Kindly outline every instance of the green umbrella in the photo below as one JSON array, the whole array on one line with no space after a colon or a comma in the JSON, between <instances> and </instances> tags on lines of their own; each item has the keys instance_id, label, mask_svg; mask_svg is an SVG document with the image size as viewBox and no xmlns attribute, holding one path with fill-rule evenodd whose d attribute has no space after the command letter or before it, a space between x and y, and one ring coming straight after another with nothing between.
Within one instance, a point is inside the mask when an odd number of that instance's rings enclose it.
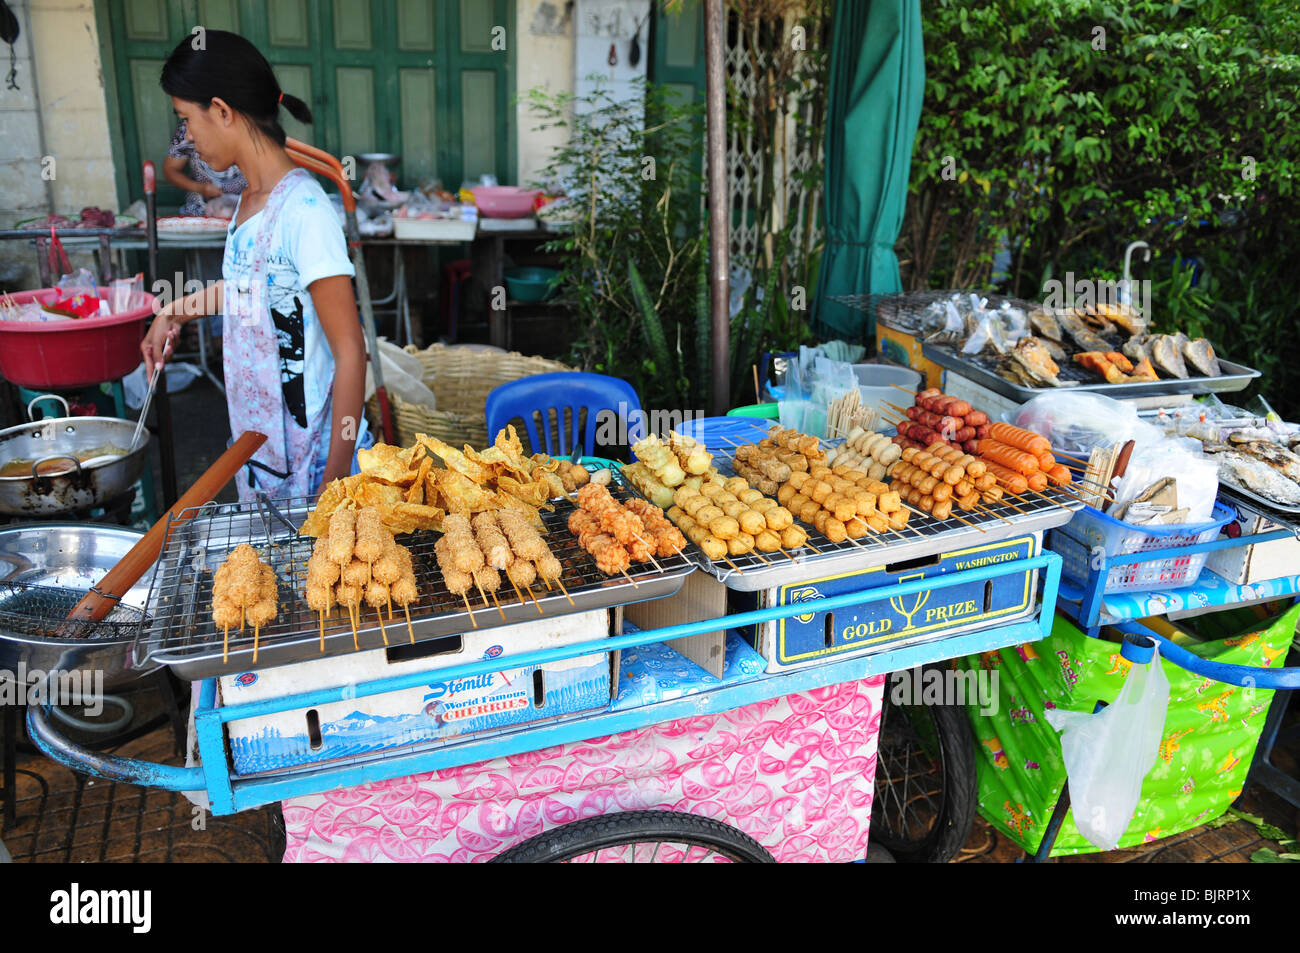
<instances>
[{"instance_id":1,"label":"green umbrella","mask_svg":"<svg viewBox=\"0 0 1300 953\"><path fill-rule=\"evenodd\" d=\"M898 261L893 249L903 220L913 143L921 112L924 82L924 65L919 0L836 0L833 16L829 106L827 123L825 208L827 240L820 269L813 324L818 335L860 342L874 331L873 317L829 299L839 295L901 291Z\"/></svg>"}]
</instances>

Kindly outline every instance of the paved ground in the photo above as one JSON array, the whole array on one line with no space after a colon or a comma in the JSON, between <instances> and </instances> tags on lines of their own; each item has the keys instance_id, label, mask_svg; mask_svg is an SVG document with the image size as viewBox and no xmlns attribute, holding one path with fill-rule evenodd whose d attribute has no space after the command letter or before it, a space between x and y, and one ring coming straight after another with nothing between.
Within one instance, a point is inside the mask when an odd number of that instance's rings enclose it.
<instances>
[{"instance_id":1,"label":"paved ground","mask_svg":"<svg viewBox=\"0 0 1300 953\"><path fill-rule=\"evenodd\" d=\"M0 835L16 862L226 862L277 863L283 854L284 836L278 808L273 806L224 818L206 817L206 827L195 830L196 810L182 795L88 779L35 754L18 755L17 823ZM1127 863L1246 862L1260 848L1281 849L1247 821L1236 819L1220 826L1208 825L1130 850L1065 858L1066 863ZM958 862L1009 863L1021 857L1021 850L980 817ZM1293 837L1300 825L1300 812L1264 790L1249 786L1239 805L1245 813L1260 816ZM166 724L115 750L120 755L180 765L171 728ZM142 686L132 693L139 723L157 716L161 707L156 689ZM1274 761L1294 774L1296 767L1294 752L1278 752Z\"/></svg>"}]
</instances>

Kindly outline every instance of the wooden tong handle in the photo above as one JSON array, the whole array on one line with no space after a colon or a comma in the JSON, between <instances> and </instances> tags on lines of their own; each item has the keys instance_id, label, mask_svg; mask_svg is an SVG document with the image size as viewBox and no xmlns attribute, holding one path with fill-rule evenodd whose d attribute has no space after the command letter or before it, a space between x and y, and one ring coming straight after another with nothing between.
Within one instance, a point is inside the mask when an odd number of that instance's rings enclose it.
<instances>
[{"instance_id":1,"label":"wooden tong handle","mask_svg":"<svg viewBox=\"0 0 1300 953\"><path fill-rule=\"evenodd\" d=\"M119 596L127 592L157 560L162 551L169 520L179 521L183 512L208 502L235 476L267 439L266 435L255 432L244 432L149 530L105 575L92 591L87 592L67 616L68 620L100 621L117 605L117 599L103 595ZM182 519L192 518L192 512L185 515Z\"/></svg>"},{"instance_id":2,"label":"wooden tong handle","mask_svg":"<svg viewBox=\"0 0 1300 953\"><path fill-rule=\"evenodd\" d=\"M1121 448L1110 478L1107 489L1113 491L1113 481L1124 475L1135 446L1135 441L1129 440ZM1112 504L1113 500L1105 499L1101 508L1102 512L1106 512Z\"/></svg>"}]
</instances>

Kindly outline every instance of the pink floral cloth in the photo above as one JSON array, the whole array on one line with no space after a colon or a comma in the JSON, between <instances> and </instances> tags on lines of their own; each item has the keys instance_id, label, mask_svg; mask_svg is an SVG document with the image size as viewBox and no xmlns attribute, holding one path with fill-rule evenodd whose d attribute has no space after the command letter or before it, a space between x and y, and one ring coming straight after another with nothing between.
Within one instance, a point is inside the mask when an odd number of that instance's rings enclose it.
<instances>
[{"instance_id":1,"label":"pink floral cloth","mask_svg":"<svg viewBox=\"0 0 1300 953\"><path fill-rule=\"evenodd\" d=\"M844 862L864 858L868 842L884 676L787 696L719 714L684 719L587 741L285 801L282 805L288 837L284 862L481 862L531 837L571 821L616 812L657 809L688 812L732 824L764 845L778 860Z\"/></svg>"}]
</instances>

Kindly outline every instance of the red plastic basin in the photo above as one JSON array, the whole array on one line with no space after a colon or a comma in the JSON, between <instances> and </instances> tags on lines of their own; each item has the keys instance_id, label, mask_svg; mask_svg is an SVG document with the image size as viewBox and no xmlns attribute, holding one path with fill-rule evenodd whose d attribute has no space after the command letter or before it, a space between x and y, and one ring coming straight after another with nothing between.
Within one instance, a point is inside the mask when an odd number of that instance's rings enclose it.
<instances>
[{"instance_id":1,"label":"red plastic basin","mask_svg":"<svg viewBox=\"0 0 1300 953\"><path fill-rule=\"evenodd\" d=\"M146 330L145 323L155 312L155 297L145 293L146 304L140 308L109 317L47 322L0 322L0 375L17 385L35 389L75 388L118 379L134 370L141 362L140 343ZM40 289L11 295L18 304L34 300L51 301L58 295L57 289ZM100 287L101 296L108 295L108 289Z\"/></svg>"}]
</instances>

